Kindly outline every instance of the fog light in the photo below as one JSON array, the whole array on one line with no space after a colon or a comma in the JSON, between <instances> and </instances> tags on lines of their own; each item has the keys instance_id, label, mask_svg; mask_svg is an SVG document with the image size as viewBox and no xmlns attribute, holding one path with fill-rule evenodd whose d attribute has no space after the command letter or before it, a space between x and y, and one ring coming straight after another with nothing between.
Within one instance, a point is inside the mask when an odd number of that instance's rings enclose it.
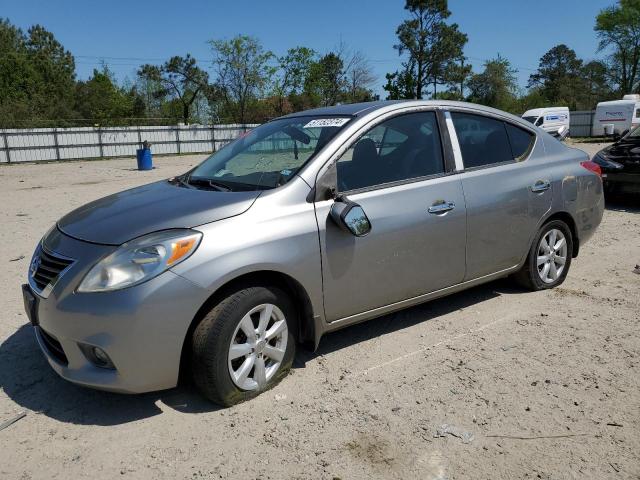
<instances>
[{"instance_id":1,"label":"fog light","mask_svg":"<svg viewBox=\"0 0 640 480\"><path fill-rule=\"evenodd\" d=\"M98 347L93 347L92 352L98 362L104 365L106 365L111 363L110 359L107 354L103 350Z\"/></svg>"},{"instance_id":2,"label":"fog light","mask_svg":"<svg viewBox=\"0 0 640 480\"><path fill-rule=\"evenodd\" d=\"M83 344L79 344L79 346L86 358L93 364L98 367L110 369L115 369L114 365L107 353L99 347L90 345Z\"/></svg>"}]
</instances>

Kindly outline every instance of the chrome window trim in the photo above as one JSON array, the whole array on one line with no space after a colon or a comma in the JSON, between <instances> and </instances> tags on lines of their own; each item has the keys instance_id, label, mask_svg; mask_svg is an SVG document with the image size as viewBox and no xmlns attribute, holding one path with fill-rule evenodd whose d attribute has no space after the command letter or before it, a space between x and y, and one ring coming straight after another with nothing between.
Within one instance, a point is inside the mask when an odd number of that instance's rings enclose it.
<instances>
[{"instance_id":1,"label":"chrome window trim","mask_svg":"<svg viewBox=\"0 0 640 480\"><path fill-rule=\"evenodd\" d=\"M451 118L451 125L447 122L448 129L450 130L450 137L453 145L454 136L457 147L460 152L460 160L463 167L461 171L473 171L501 166L506 165L523 163L529 160L538 143L539 139L538 132L528 126L515 122L508 117L492 112L486 112L482 110L455 106L446 108L445 115ZM529 148L526 156L521 159L516 159L473 167L465 168L457 135L450 112L458 112L487 117L510 124L517 128L520 128L531 133L534 137L534 141ZM456 158L456 171L458 171L458 163ZM452 147L455 155L455 147Z\"/></svg>"},{"instance_id":2,"label":"chrome window trim","mask_svg":"<svg viewBox=\"0 0 640 480\"><path fill-rule=\"evenodd\" d=\"M464 170L464 165L462 155L458 138L452 118L451 113L448 109L444 113L448 132L453 152L455 163L456 171L460 172Z\"/></svg>"},{"instance_id":3,"label":"chrome window trim","mask_svg":"<svg viewBox=\"0 0 640 480\"><path fill-rule=\"evenodd\" d=\"M407 114L428 111L433 111L435 114L441 107L434 105L420 105L416 106L403 106L403 108L395 108L390 110L384 109L374 110L380 114L368 117L354 131L349 133L347 138L343 140L339 148L333 151L315 176L314 185L332 164L336 165L341 156L365 133L371 129L391 118ZM416 177L386 183L360 189L357 189L358 192L365 190L375 190L412 182L419 181L429 178L447 175L446 168L444 150L445 147L440 140L443 157L443 166L444 172L428 176ZM354 192L357 190L349 190L341 193ZM440 125L437 124L437 117L436 123L440 132Z\"/></svg>"}]
</instances>

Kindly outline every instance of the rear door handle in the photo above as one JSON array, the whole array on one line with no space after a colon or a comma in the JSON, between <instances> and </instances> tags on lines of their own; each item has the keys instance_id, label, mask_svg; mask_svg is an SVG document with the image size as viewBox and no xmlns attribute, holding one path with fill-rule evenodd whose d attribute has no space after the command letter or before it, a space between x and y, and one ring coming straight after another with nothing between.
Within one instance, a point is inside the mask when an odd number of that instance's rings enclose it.
<instances>
[{"instance_id":1,"label":"rear door handle","mask_svg":"<svg viewBox=\"0 0 640 480\"><path fill-rule=\"evenodd\" d=\"M551 183L547 180L538 180L535 184L530 187L530 188L532 192L537 193L543 192L547 190L551 187Z\"/></svg>"},{"instance_id":2,"label":"rear door handle","mask_svg":"<svg viewBox=\"0 0 640 480\"><path fill-rule=\"evenodd\" d=\"M456 207L454 202L450 202L442 201L444 202L435 203L427 209L430 214L442 214L452 210Z\"/></svg>"}]
</instances>

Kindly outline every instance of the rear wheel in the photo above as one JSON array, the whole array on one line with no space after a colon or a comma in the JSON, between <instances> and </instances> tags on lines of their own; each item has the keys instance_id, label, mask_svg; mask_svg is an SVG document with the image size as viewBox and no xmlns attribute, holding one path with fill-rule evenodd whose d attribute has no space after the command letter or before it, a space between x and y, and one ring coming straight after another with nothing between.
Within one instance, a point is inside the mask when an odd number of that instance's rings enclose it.
<instances>
[{"instance_id":1,"label":"rear wheel","mask_svg":"<svg viewBox=\"0 0 640 480\"><path fill-rule=\"evenodd\" d=\"M535 238L523 267L514 277L519 284L526 288L534 291L553 288L563 283L568 273L571 264L573 248L573 240L570 229L563 221L553 220L542 227Z\"/></svg>"},{"instance_id":2,"label":"rear wheel","mask_svg":"<svg viewBox=\"0 0 640 480\"><path fill-rule=\"evenodd\" d=\"M295 312L291 302L283 291L274 287L249 287L238 291L225 298L206 315L193 332L192 361L194 382L208 399L225 406L233 405L253 397L277 384L289 372L295 353L295 339L293 332Z\"/></svg>"}]
</instances>

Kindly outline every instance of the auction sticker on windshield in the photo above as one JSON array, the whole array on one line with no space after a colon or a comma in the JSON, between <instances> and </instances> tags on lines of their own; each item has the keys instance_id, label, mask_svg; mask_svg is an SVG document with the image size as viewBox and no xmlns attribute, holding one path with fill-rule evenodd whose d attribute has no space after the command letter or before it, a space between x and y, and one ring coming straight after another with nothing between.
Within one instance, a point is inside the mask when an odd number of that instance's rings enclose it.
<instances>
[{"instance_id":1,"label":"auction sticker on windshield","mask_svg":"<svg viewBox=\"0 0 640 480\"><path fill-rule=\"evenodd\" d=\"M350 118L346 118L342 117L343 118L326 118L316 119L312 120L306 124L303 128L313 128L334 127L338 127L342 126L350 120Z\"/></svg>"}]
</instances>

